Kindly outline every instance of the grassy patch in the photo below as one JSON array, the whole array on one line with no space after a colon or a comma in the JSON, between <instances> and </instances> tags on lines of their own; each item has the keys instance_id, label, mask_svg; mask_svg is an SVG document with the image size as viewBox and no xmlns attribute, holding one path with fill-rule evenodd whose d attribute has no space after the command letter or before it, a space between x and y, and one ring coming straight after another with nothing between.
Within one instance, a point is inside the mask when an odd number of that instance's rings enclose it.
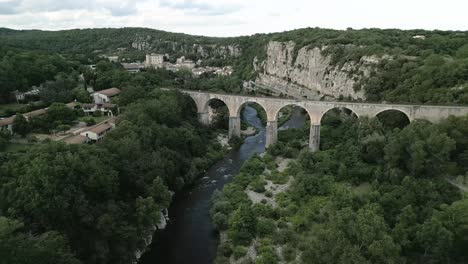
<instances>
[{"instance_id":1,"label":"grassy patch","mask_svg":"<svg viewBox=\"0 0 468 264\"><path fill-rule=\"evenodd\" d=\"M15 103L11 103L9 104L0 104L0 116L8 116L17 112L23 107L26 105ZM12 113L9 113L10 112Z\"/></svg>"}]
</instances>

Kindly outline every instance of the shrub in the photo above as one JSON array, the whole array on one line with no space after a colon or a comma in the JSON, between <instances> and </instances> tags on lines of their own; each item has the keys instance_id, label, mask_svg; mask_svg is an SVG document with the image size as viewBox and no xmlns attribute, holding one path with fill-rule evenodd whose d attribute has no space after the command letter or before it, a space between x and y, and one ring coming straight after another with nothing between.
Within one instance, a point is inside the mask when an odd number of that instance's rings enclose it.
<instances>
[{"instance_id":1,"label":"shrub","mask_svg":"<svg viewBox=\"0 0 468 264\"><path fill-rule=\"evenodd\" d=\"M258 193L262 193L266 191L265 190L266 181L260 178L258 178L258 179L250 183L250 186L252 190Z\"/></svg>"},{"instance_id":2,"label":"shrub","mask_svg":"<svg viewBox=\"0 0 468 264\"><path fill-rule=\"evenodd\" d=\"M237 259L238 259L246 255L247 251L247 248L243 246L236 246L233 251L234 258Z\"/></svg>"},{"instance_id":3,"label":"shrub","mask_svg":"<svg viewBox=\"0 0 468 264\"><path fill-rule=\"evenodd\" d=\"M257 224L256 231L257 229L257 234L259 237L274 236L276 229L276 225L274 220L270 219L262 219L258 221Z\"/></svg>"}]
</instances>

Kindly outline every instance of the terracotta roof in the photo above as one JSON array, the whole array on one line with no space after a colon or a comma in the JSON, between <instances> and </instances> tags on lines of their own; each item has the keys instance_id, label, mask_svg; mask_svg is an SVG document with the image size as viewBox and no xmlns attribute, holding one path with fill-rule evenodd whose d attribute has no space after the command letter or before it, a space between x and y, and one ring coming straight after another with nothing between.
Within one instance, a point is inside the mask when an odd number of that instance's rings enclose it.
<instances>
[{"instance_id":1,"label":"terracotta roof","mask_svg":"<svg viewBox=\"0 0 468 264\"><path fill-rule=\"evenodd\" d=\"M83 104L82 102L81 107L86 108L84 107L89 108L93 108L97 105L96 104L84 103Z\"/></svg>"},{"instance_id":2,"label":"terracotta roof","mask_svg":"<svg viewBox=\"0 0 468 264\"><path fill-rule=\"evenodd\" d=\"M101 105L105 108L112 108L116 107L116 104L105 103Z\"/></svg>"},{"instance_id":3,"label":"terracotta roof","mask_svg":"<svg viewBox=\"0 0 468 264\"><path fill-rule=\"evenodd\" d=\"M88 132L92 132L98 134L102 133L103 132L112 128L112 125L111 125L107 123L104 123L93 126L90 130L89 128Z\"/></svg>"},{"instance_id":4,"label":"terracotta roof","mask_svg":"<svg viewBox=\"0 0 468 264\"><path fill-rule=\"evenodd\" d=\"M120 94L121 90L117 88L109 88L109 89L98 91L95 93L99 93L110 97Z\"/></svg>"},{"instance_id":5,"label":"terracotta roof","mask_svg":"<svg viewBox=\"0 0 468 264\"><path fill-rule=\"evenodd\" d=\"M26 113L23 114L23 116L27 117L25 118L30 118L42 115L47 113L47 108L42 108L44 109L40 109Z\"/></svg>"},{"instance_id":6,"label":"terracotta roof","mask_svg":"<svg viewBox=\"0 0 468 264\"><path fill-rule=\"evenodd\" d=\"M82 144L87 142L87 137L79 135L77 135L65 139L64 142L68 144Z\"/></svg>"},{"instance_id":7,"label":"terracotta roof","mask_svg":"<svg viewBox=\"0 0 468 264\"><path fill-rule=\"evenodd\" d=\"M7 118L3 118L5 119L0 120L0 127L12 124L15 117L15 115Z\"/></svg>"}]
</instances>

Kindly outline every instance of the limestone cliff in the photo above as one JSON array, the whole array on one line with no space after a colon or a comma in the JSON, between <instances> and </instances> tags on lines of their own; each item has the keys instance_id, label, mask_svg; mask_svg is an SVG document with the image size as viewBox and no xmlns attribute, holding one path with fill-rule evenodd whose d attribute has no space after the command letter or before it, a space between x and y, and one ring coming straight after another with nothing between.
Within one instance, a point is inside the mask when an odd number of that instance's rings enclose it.
<instances>
[{"instance_id":1,"label":"limestone cliff","mask_svg":"<svg viewBox=\"0 0 468 264\"><path fill-rule=\"evenodd\" d=\"M259 73L255 83L256 87L269 89L275 94L282 94L298 98L321 99L336 99L340 96L365 99L364 91L354 91L354 85L361 77L369 74L370 68L373 64L377 63L380 59L373 57L364 57L358 62L348 62L340 67L332 64L330 56L324 56L322 52L327 47L301 47L295 55L296 44L292 41L286 42L282 42L270 41L267 47L267 57L265 61L259 62L256 58L254 61L254 67Z\"/></svg>"},{"instance_id":2,"label":"limestone cliff","mask_svg":"<svg viewBox=\"0 0 468 264\"><path fill-rule=\"evenodd\" d=\"M220 57L224 58L231 57L238 57L242 54L239 45L228 45L206 44L199 44L197 43L193 44L182 42L170 41L164 40L155 36L149 35L135 35L131 43L131 47L143 51L164 53L169 53L196 54L203 58L209 58Z\"/></svg>"}]
</instances>

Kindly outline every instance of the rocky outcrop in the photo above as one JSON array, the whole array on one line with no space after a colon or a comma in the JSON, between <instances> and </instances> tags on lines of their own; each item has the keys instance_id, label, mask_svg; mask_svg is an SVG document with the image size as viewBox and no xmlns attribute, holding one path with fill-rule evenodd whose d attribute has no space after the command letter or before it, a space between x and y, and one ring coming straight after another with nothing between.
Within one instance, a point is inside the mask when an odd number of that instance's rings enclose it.
<instances>
[{"instance_id":1,"label":"rocky outcrop","mask_svg":"<svg viewBox=\"0 0 468 264\"><path fill-rule=\"evenodd\" d=\"M222 45L206 44L202 44L194 43L196 44L183 43L172 41L168 41L149 35L135 35L131 44L132 48L144 51L148 51L160 53L164 54L166 53L170 54L173 53L192 54L196 54L203 58L209 58L220 57L224 58L231 57L239 57L242 53L240 47L237 45Z\"/></svg>"},{"instance_id":2,"label":"rocky outcrop","mask_svg":"<svg viewBox=\"0 0 468 264\"><path fill-rule=\"evenodd\" d=\"M152 243L154 232L157 230L163 230L167 226L167 222L169 221L168 211L167 209L163 209L160 213L158 224L157 224L148 230L147 229L147 233L143 239L144 241L144 245L142 249L135 252L135 256L136 260L139 260L146 250L148 246ZM136 261L133 263L137 263Z\"/></svg>"},{"instance_id":3,"label":"rocky outcrop","mask_svg":"<svg viewBox=\"0 0 468 264\"><path fill-rule=\"evenodd\" d=\"M194 44L193 47L193 51L196 53L201 55L201 57L205 57L205 58L213 56L220 56L225 58L228 57L238 57L241 55L241 51L239 47L236 45L208 45Z\"/></svg>"},{"instance_id":4,"label":"rocky outcrop","mask_svg":"<svg viewBox=\"0 0 468 264\"><path fill-rule=\"evenodd\" d=\"M258 87L270 90L275 94L281 94L299 98L320 99L336 99L340 96L365 99L363 90L357 91L354 88L355 84L361 77L369 74L371 66L380 60L376 57L364 57L358 62L348 62L341 66L332 65L330 57L322 54L325 47L320 48L307 46L301 48L296 52L296 45L293 41L285 42L280 42L272 41L268 44L267 51L267 57L265 61L261 62L254 58L254 67L259 73L255 83Z\"/></svg>"}]
</instances>

